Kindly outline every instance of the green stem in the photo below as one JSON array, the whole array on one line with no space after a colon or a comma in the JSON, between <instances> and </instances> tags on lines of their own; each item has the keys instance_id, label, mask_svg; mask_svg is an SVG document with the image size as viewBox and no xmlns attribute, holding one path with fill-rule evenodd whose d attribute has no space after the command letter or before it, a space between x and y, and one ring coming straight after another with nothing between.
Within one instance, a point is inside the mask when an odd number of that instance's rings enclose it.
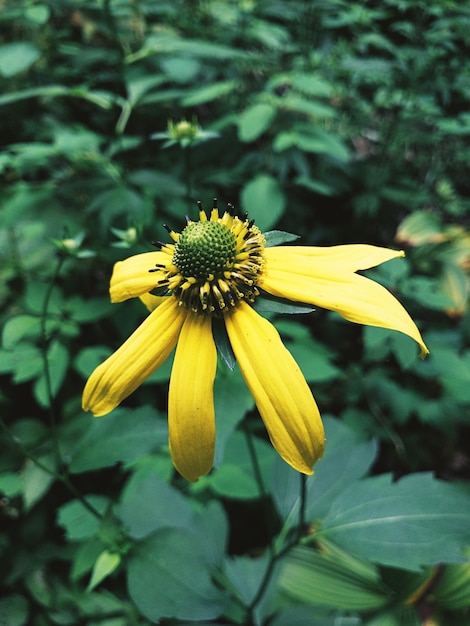
<instances>
[{"instance_id":1,"label":"green stem","mask_svg":"<svg viewBox=\"0 0 470 626\"><path fill-rule=\"evenodd\" d=\"M245 435L245 437L252 464L255 477L259 490L260 496L264 498L267 496L267 492L262 475L260 466L255 446L253 440L253 436L251 431L249 427L245 421L243 430Z\"/></svg>"},{"instance_id":2,"label":"green stem","mask_svg":"<svg viewBox=\"0 0 470 626\"><path fill-rule=\"evenodd\" d=\"M292 536L292 540L286 543L276 551L270 537L269 549L270 559L262 580L255 595L250 604L246 607L247 615L247 625L255 624L253 613L256 607L262 599L271 580L277 562L292 548L300 542L305 525L306 499L306 476L300 473L300 502L298 519L298 523L296 529ZM246 424L244 430L256 480L258 484L261 496L265 499L269 496L265 486L254 444L252 434ZM269 517L266 523L269 531L270 524Z\"/></svg>"},{"instance_id":3,"label":"green stem","mask_svg":"<svg viewBox=\"0 0 470 626\"><path fill-rule=\"evenodd\" d=\"M191 160L190 147L183 148L185 168L185 176L186 190L186 194L188 201L193 201L192 194L193 196L192 183L192 164Z\"/></svg>"},{"instance_id":4,"label":"green stem","mask_svg":"<svg viewBox=\"0 0 470 626\"><path fill-rule=\"evenodd\" d=\"M41 324L40 328L41 336L40 346L43 362L43 369L45 380L47 398L48 402L50 423L51 428L56 467L61 469L63 462L58 442L57 431L57 424L50 371L48 360L48 341L46 324L49 306L54 287L66 257L61 255L59 259L53 276L46 292L41 313Z\"/></svg>"},{"instance_id":5,"label":"green stem","mask_svg":"<svg viewBox=\"0 0 470 626\"><path fill-rule=\"evenodd\" d=\"M103 515L89 503L83 495L76 488L71 481L68 475L64 472L61 473L51 469L48 466L38 459L12 434L2 418L0 418L0 426L9 438L12 445L25 457L29 459L38 467L43 471L64 484L87 509L96 517L101 520L103 519Z\"/></svg>"}]
</instances>

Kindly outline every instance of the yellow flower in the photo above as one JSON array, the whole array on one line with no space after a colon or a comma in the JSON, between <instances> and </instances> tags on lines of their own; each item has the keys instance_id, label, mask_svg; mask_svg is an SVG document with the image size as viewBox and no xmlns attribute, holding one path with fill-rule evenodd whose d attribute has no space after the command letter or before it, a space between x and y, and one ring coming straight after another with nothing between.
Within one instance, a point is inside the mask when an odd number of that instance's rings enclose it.
<instances>
[{"instance_id":1,"label":"yellow flower","mask_svg":"<svg viewBox=\"0 0 470 626\"><path fill-rule=\"evenodd\" d=\"M258 314L251 305L261 293L319 306L336 311L350 321L402 331L417 341L424 356L428 351L416 326L404 308L383 286L355 273L401 256L403 252L367 245L346 245L330 247L266 246L266 239L252 221L232 215L230 208L220 216L216 207L208 217L200 207L199 221L189 221L180 234L168 229L174 244L158 244L160 250L133 256L115 265L110 287L111 301L118 302L138 296L152 312L122 346L92 373L83 393L83 408L97 416L109 413L137 388L176 348L169 387L168 417L170 449L175 466L183 476L192 481L209 472L213 463L215 432L213 392L217 355L212 326L215 319L222 320L241 372L254 398L273 445L283 459L299 472L309 474L324 450L324 430L318 409L309 387L295 361L283 344L274 326Z\"/></svg>"}]
</instances>

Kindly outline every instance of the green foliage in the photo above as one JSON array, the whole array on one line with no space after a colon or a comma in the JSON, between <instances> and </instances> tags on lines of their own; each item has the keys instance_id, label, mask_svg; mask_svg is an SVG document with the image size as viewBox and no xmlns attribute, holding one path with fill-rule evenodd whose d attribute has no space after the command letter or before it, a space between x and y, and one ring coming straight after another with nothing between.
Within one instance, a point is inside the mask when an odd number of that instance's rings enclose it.
<instances>
[{"instance_id":1,"label":"green foliage","mask_svg":"<svg viewBox=\"0 0 470 626\"><path fill-rule=\"evenodd\" d=\"M0 49L1 114L0 195L0 488L1 624L119 626L204 623L285 626L419 626L424 616L441 626L462 626L470 621L469 525L470 240L468 175L470 122L469 7L453 0L286 1L16 0L2 3ZM407 256L367 273L398 296L421 328L432 355L421 363L413 341L392 331L349 324L334 314L259 297L255 308L274 322L313 390L325 420L328 447L313 476L303 481L273 452L223 331L215 337L221 357L214 389L218 438L213 472L190 486L175 473L169 455L166 407L171 358L122 406L106 417L95 419L81 411L81 393L89 373L130 335L146 315L139 302L109 304L109 279L115 261L152 249L150 242L167 237L162 222L179 230L199 199L209 209L214 196L247 212L266 233L266 244L329 245L360 242L405 248Z\"/></svg>"}]
</instances>

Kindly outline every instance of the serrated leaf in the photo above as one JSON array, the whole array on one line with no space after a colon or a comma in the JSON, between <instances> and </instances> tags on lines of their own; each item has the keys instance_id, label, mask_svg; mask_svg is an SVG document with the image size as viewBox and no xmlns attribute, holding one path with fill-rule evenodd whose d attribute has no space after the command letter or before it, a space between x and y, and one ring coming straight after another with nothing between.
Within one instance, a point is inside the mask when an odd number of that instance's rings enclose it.
<instances>
[{"instance_id":1,"label":"serrated leaf","mask_svg":"<svg viewBox=\"0 0 470 626\"><path fill-rule=\"evenodd\" d=\"M470 543L470 526L469 521L470 495L454 485L437 480L430 474L419 474L408 475L397 482L392 482L392 475L383 475L358 481L347 491L338 496L323 520L320 533L346 549L376 563L404 569L417 570L426 565L465 561L463 548Z\"/></svg>"},{"instance_id":2,"label":"serrated leaf","mask_svg":"<svg viewBox=\"0 0 470 626\"><path fill-rule=\"evenodd\" d=\"M191 528L193 515L189 501L182 496L179 492L162 480L156 473L153 467L145 465L134 473L124 489L121 500L116 512L126 528L130 536L136 539L141 539L162 528L168 527L177 528L175 527Z\"/></svg>"},{"instance_id":3,"label":"serrated leaf","mask_svg":"<svg viewBox=\"0 0 470 626\"><path fill-rule=\"evenodd\" d=\"M101 521L99 517L86 507L84 503L79 500L72 500L59 508L58 513L58 523L64 528L69 541L81 541L94 536L97 532ZM98 513L103 514L109 505L109 501L107 497L96 495L88 495L85 499Z\"/></svg>"},{"instance_id":4,"label":"serrated leaf","mask_svg":"<svg viewBox=\"0 0 470 626\"><path fill-rule=\"evenodd\" d=\"M325 415L323 419L327 443L324 456L315 466L315 473L306 479L307 498L306 516L310 521L320 519L326 515L335 499L342 493L349 493L351 486L360 478L365 475L374 461L377 453L377 443L373 441L363 441L356 432L338 420ZM284 463L277 461L274 466L270 482L272 494L279 512L284 519L294 511L292 523L296 523L299 504L300 485L298 473Z\"/></svg>"},{"instance_id":5,"label":"serrated leaf","mask_svg":"<svg viewBox=\"0 0 470 626\"><path fill-rule=\"evenodd\" d=\"M153 621L171 617L182 620L203 620L214 619L221 614L226 602L224 594L221 590L215 587L211 580L211 570L207 563L204 544L198 539L198 534L180 529L163 529L136 546L128 563L128 588L130 596L144 616Z\"/></svg>"},{"instance_id":6,"label":"serrated leaf","mask_svg":"<svg viewBox=\"0 0 470 626\"><path fill-rule=\"evenodd\" d=\"M155 409L144 406L137 409L130 409L118 408L110 415L100 418L89 417L90 425L89 430L79 442L73 454L69 469L73 473L79 473L113 465L118 462L130 462L147 453L159 446L166 445L168 436L166 422L155 415Z\"/></svg>"},{"instance_id":7,"label":"serrated leaf","mask_svg":"<svg viewBox=\"0 0 470 626\"><path fill-rule=\"evenodd\" d=\"M223 462L217 471L203 479L203 484L208 486L216 493L222 496L237 499L252 499L260 496L260 489L253 471L253 465L245 435L237 431L231 435L226 445ZM272 447L257 437L253 437L253 444L255 448L262 474L267 474L276 455Z\"/></svg>"}]
</instances>

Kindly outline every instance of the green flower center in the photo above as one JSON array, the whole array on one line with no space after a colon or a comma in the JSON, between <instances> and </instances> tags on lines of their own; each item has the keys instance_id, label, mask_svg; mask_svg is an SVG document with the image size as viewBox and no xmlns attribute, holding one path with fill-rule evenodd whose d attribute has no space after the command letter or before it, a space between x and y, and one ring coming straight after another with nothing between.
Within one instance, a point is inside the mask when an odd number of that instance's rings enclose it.
<instances>
[{"instance_id":1,"label":"green flower center","mask_svg":"<svg viewBox=\"0 0 470 626\"><path fill-rule=\"evenodd\" d=\"M221 316L235 307L241 301L253 302L259 294L258 285L263 272L265 238L253 221L248 221L247 216L241 219L227 210L221 217L216 206L210 213L210 218L200 207L199 221L190 221L180 234L166 227L175 244L157 244L168 256L167 262L161 262L148 271L157 273L158 278L155 289L162 293L171 295L177 299L181 305L198 314Z\"/></svg>"},{"instance_id":2,"label":"green flower center","mask_svg":"<svg viewBox=\"0 0 470 626\"><path fill-rule=\"evenodd\" d=\"M235 258L236 244L236 237L228 228L219 222L206 221L190 223L182 232L175 246L173 262L183 276L187 278L192 277L198 280L210 280L221 277L225 271L231 267Z\"/></svg>"}]
</instances>

